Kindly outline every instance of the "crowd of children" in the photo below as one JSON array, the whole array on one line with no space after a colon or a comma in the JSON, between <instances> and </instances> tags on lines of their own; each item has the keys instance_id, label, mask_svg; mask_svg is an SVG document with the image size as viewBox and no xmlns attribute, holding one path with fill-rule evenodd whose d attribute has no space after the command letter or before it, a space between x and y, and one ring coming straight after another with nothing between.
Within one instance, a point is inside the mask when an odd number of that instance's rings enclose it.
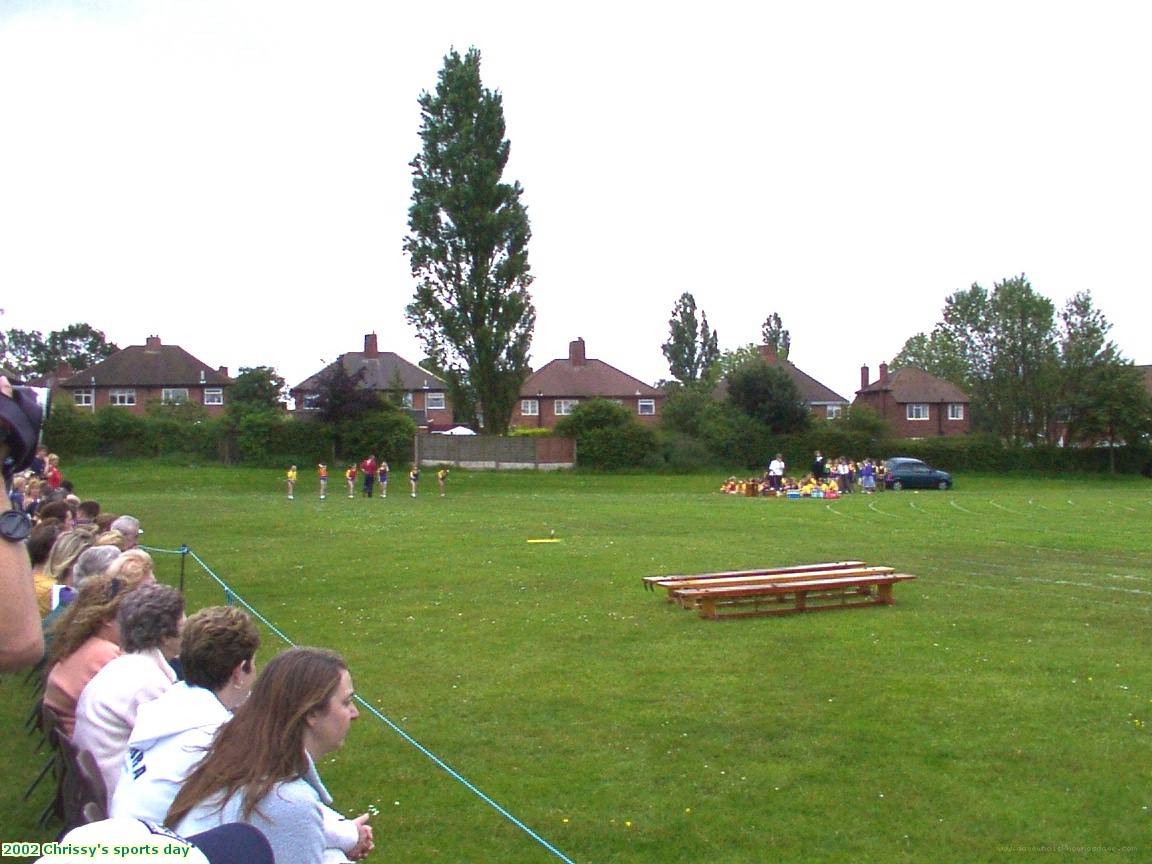
<instances>
[{"instance_id":1,"label":"crowd of children","mask_svg":"<svg viewBox=\"0 0 1152 864\"><path fill-rule=\"evenodd\" d=\"M779 475L770 469L761 477L755 477L741 480L732 475L721 486L720 491L725 493L753 497L763 496L797 498L809 497L834 498L851 493L871 494L883 487L884 463L870 458L858 461L842 457L827 463L818 452L812 466L814 470L798 477L784 475L782 462Z\"/></svg>"},{"instance_id":2,"label":"crowd of children","mask_svg":"<svg viewBox=\"0 0 1152 864\"><path fill-rule=\"evenodd\" d=\"M354 498L357 479L362 478L364 497L373 497L375 484L379 485L381 499L387 497L390 466L386 459L380 459L378 463L373 453L358 464L350 464L344 473L349 499ZM327 495L328 467L324 462L317 465L319 484L320 498L325 499ZM293 499L297 476L297 466L292 464L287 471L285 477L289 499ZM413 465L409 472L410 493L413 498L417 497L420 474L419 466ZM441 498L446 496L446 482L449 472L449 468L443 467L436 474Z\"/></svg>"}]
</instances>

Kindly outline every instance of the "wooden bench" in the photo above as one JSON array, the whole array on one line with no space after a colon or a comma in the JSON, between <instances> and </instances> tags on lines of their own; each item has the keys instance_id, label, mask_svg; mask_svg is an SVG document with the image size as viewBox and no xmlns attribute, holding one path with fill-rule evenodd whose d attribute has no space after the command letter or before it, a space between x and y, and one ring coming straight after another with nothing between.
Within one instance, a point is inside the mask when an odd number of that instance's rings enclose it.
<instances>
[{"instance_id":1,"label":"wooden bench","mask_svg":"<svg viewBox=\"0 0 1152 864\"><path fill-rule=\"evenodd\" d=\"M695 574L655 576L641 577L646 590L653 590L656 584L664 587L664 583L680 580L710 580L749 576L771 576L799 573L856 568L864 566L866 562L855 560L798 565L775 568Z\"/></svg>"},{"instance_id":2,"label":"wooden bench","mask_svg":"<svg viewBox=\"0 0 1152 864\"><path fill-rule=\"evenodd\" d=\"M843 575L823 578L766 581L756 584L681 589L681 595L699 607L701 618L714 619L786 614L873 605L890 605L894 602L892 589L897 582L915 579L913 575L888 572L856 576Z\"/></svg>"},{"instance_id":3,"label":"wooden bench","mask_svg":"<svg viewBox=\"0 0 1152 864\"><path fill-rule=\"evenodd\" d=\"M691 609L697 605L696 600L701 595L694 593L694 589L709 589L727 587L759 586L770 583L775 584L797 581L807 581L834 578L866 578L871 576L890 575L896 571L891 567L870 566L865 567L803 571L799 572L778 574L738 576L705 580L696 580L690 579L656 583L668 589L669 600Z\"/></svg>"}]
</instances>

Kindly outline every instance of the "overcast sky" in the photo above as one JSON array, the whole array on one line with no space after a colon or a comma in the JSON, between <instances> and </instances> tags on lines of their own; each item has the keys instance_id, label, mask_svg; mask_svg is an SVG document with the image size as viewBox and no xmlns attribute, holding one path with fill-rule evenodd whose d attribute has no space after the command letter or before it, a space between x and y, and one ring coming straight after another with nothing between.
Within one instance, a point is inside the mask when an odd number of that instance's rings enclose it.
<instances>
[{"instance_id":1,"label":"overcast sky","mask_svg":"<svg viewBox=\"0 0 1152 864\"><path fill-rule=\"evenodd\" d=\"M124 348L154 333L214 366L273 365L293 385L376 332L381 346L417 362L423 353L403 313L415 286L402 248L420 120L417 96L433 88L447 50L480 48L484 84L502 93L512 156L504 179L521 181L534 233L529 249L538 319L532 353L533 368L566 354L569 340L584 336L588 353L651 383L669 375L661 350L674 301L690 291L728 349L758 340L763 319L777 311L792 335L794 363L848 399L859 386L859 367L891 359L910 335L933 328L949 293L1023 273L1060 308L1076 291L1090 289L1128 359L1152 364L1151 4L1139 2L789 3L422 3L165 0L65 2L0 1L0 328L51 330L85 320Z\"/></svg>"}]
</instances>

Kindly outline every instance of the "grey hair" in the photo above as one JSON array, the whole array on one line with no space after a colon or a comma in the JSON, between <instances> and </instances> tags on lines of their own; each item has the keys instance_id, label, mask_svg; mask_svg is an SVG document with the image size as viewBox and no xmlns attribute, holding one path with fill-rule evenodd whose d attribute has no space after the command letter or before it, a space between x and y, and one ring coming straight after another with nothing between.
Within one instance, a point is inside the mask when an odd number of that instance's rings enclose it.
<instances>
[{"instance_id":1,"label":"grey hair","mask_svg":"<svg viewBox=\"0 0 1152 864\"><path fill-rule=\"evenodd\" d=\"M181 621L185 607L184 598L175 588L158 583L150 583L139 586L125 595L117 613L121 646L126 653L137 652L160 646L166 638L179 636Z\"/></svg>"},{"instance_id":2,"label":"grey hair","mask_svg":"<svg viewBox=\"0 0 1152 864\"><path fill-rule=\"evenodd\" d=\"M120 550L114 546L94 546L85 550L77 559L72 569L72 583L74 588L78 589L85 580L93 576L102 575L121 554Z\"/></svg>"},{"instance_id":3,"label":"grey hair","mask_svg":"<svg viewBox=\"0 0 1152 864\"><path fill-rule=\"evenodd\" d=\"M122 515L112 522L110 529L118 531L122 533L139 533L140 521L135 517L128 515Z\"/></svg>"}]
</instances>

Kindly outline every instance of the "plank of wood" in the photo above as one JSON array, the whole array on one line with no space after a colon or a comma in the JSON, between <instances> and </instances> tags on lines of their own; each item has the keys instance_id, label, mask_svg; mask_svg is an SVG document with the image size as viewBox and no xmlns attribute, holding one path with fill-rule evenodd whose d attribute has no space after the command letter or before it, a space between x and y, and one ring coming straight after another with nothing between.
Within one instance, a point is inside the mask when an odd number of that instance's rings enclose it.
<instances>
[{"instance_id":1,"label":"plank of wood","mask_svg":"<svg viewBox=\"0 0 1152 864\"><path fill-rule=\"evenodd\" d=\"M642 582L647 590L652 590L655 584L672 580L703 580L747 576L787 574L811 571L817 571L857 568L865 566L865 562L857 560L847 560L843 561L806 564L761 569L734 571L723 571L710 573L651 576L642 577Z\"/></svg>"},{"instance_id":2,"label":"plank of wood","mask_svg":"<svg viewBox=\"0 0 1152 864\"><path fill-rule=\"evenodd\" d=\"M869 576L893 574L895 570L891 567L865 567L852 569L815 571L797 573L762 576L744 576L710 580L687 580L657 584L668 589L670 601L678 602L683 605L697 595L689 593L696 590L708 591L725 587L754 586L828 578L865 578Z\"/></svg>"}]
</instances>

